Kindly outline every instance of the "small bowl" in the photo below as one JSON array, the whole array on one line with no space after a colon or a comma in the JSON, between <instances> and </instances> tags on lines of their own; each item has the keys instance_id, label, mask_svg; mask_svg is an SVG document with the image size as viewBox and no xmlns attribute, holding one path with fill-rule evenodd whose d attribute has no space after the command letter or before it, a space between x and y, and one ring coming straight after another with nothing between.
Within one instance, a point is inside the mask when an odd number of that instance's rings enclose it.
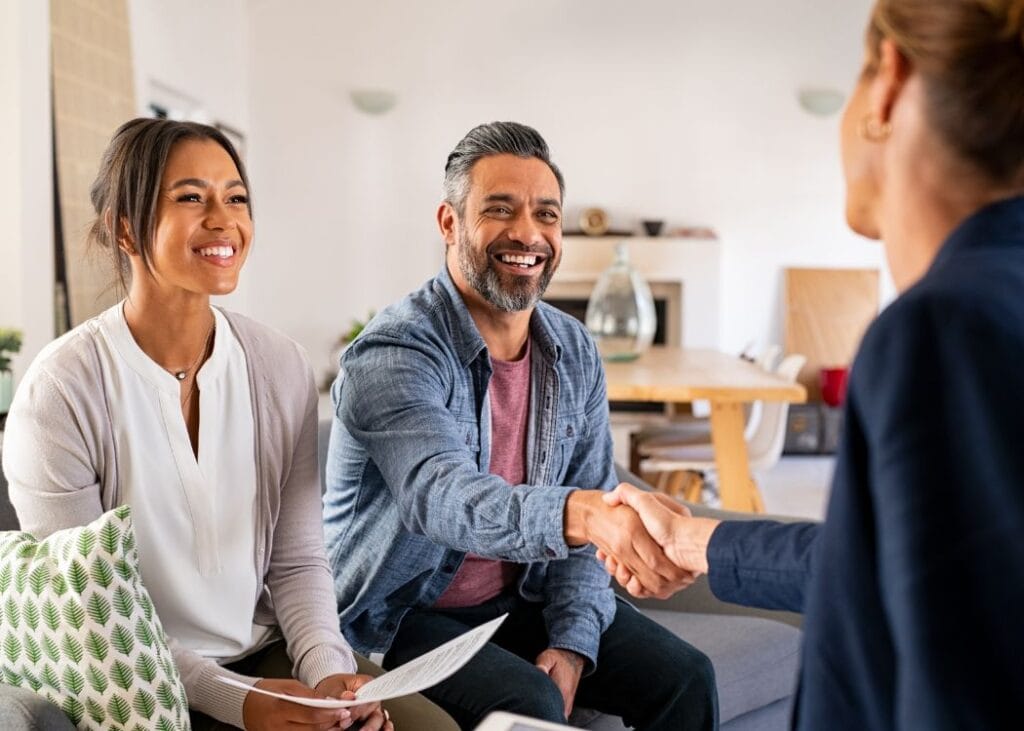
<instances>
[{"instance_id":1,"label":"small bowl","mask_svg":"<svg viewBox=\"0 0 1024 731\"><path fill-rule=\"evenodd\" d=\"M664 221L660 220L643 220L641 223L647 235L653 237L659 236L664 226Z\"/></svg>"}]
</instances>

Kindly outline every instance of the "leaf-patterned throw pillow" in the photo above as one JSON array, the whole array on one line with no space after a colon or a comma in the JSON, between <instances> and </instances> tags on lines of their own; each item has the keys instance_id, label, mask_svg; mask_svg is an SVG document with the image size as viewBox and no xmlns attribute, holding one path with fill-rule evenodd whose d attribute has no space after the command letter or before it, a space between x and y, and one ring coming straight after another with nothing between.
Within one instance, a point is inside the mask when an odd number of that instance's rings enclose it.
<instances>
[{"instance_id":1,"label":"leaf-patterned throw pillow","mask_svg":"<svg viewBox=\"0 0 1024 731\"><path fill-rule=\"evenodd\" d=\"M150 597L140 579L130 508L125 505L109 512L87 526L58 531L40 542L25 532L0 532L0 670L3 683L32 689L60 707L79 729L125 731L187 731L190 727L185 692Z\"/></svg>"}]
</instances>

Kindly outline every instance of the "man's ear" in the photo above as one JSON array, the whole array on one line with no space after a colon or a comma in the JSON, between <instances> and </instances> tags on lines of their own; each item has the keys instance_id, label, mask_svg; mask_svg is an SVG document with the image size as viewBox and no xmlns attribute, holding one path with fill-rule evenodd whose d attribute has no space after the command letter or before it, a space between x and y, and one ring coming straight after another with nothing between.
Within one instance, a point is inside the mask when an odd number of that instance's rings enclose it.
<instances>
[{"instance_id":1,"label":"man's ear","mask_svg":"<svg viewBox=\"0 0 1024 731\"><path fill-rule=\"evenodd\" d=\"M437 220L440 232L446 244L446 247L454 245L457 239L457 215L451 204L444 200L439 207L437 213Z\"/></svg>"},{"instance_id":2,"label":"man's ear","mask_svg":"<svg viewBox=\"0 0 1024 731\"><path fill-rule=\"evenodd\" d=\"M883 124L890 123L893 108L904 86L912 71L912 64L891 39L886 38L881 41L879 49L879 60L877 73L872 81L869 104L872 118Z\"/></svg>"}]
</instances>

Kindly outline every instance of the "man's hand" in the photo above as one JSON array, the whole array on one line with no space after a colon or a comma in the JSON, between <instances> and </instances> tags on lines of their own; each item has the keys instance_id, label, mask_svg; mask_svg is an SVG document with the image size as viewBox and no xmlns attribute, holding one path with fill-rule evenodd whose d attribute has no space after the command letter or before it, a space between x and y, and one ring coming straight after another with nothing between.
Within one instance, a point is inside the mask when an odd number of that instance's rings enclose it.
<instances>
[{"instance_id":1,"label":"man's hand","mask_svg":"<svg viewBox=\"0 0 1024 731\"><path fill-rule=\"evenodd\" d=\"M243 723L246 731L274 731L296 724L303 725L311 731L330 731L334 729L345 729L352 725L353 719L349 709L319 709L306 706L254 692L248 692L243 703ZM298 681L289 679L262 679L256 683L255 687L278 693L308 698L318 697L313 690Z\"/></svg>"},{"instance_id":2,"label":"man's hand","mask_svg":"<svg viewBox=\"0 0 1024 731\"><path fill-rule=\"evenodd\" d=\"M603 495L604 502L614 506L629 506L635 510L649 534L664 549L665 553L674 564L689 573L691 578L687 585L700 574L708 571L706 550L712 534L720 521L707 518L692 518L688 508L667 495L643 491L623 482L613 491ZM599 559L604 560L606 567L629 592L636 596L648 596L643 583L630 571L628 565L610 551L599 551Z\"/></svg>"},{"instance_id":3,"label":"man's hand","mask_svg":"<svg viewBox=\"0 0 1024 731\"><path fill-rule=\"evenodd\" d=\"M584 658L577 653L562 649L550 648L543 651L536 659L535 665L547 674L559 689L564 701L564 715L567 720L573 709L575 695L585 663Z\"/></svg>"},{"instance_id":4,"label":"man's hand","mask_svg":"<svg viewBox=\"0 0 1024 731\"><path fill-rule=\"evenodd\" d=\"M361 687L373 679L372 676L359 674L336 674L324 678L316 687L316 693L319 697L351 700L356 698L355 692ZM380 703L369 703L351 707L347 709L351 714L352 721L361 721L360 731L394 731L393 725L387 712L381 708Z\"/></svg>"},{"instance_id":5,"label":"man's hand","mask_svg":"<svg viewBox=\"0 0 1024 731\"><path fill-rule=\"evenodd\" d=\"M591 542L605 555L614 557L635 581L635 585L642 595L666 598L683 586L692 582L693 578L690 573L681 569L666 556L662 548L649 534L636 511L624 505L612 506L601 499L605 492L598 490L577 490L570 493L565 505L565 538L567 543L577 545Z\"/></svg>"}]
</instances>

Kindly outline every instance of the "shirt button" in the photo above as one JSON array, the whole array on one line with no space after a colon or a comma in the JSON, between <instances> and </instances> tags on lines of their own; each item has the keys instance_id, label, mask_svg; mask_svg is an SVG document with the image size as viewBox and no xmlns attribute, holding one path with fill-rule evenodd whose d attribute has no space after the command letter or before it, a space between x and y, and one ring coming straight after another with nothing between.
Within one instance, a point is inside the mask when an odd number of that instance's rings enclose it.
<instances>
[{"instance_id":1,"label":"shirt button","mask_svg":"<svg viewBox=\"0 0 1024 731\"><path fill-rule=\"evenodd\" d=\"M549 558L553 558L557 556L557 552L553 549L549 547L545 549L545 553Z\"/></svg>"}]
</instances>

